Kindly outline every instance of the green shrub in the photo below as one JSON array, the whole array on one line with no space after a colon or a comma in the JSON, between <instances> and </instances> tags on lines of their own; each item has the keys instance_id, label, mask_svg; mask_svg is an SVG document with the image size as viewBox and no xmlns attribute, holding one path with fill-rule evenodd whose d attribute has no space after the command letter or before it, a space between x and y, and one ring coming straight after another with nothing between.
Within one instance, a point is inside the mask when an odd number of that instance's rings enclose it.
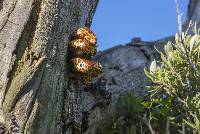
<instances>
[{"instance_id":1,"label":"green shrub","mask_svg":"<svg viewBox=\"0 0 200 134\"><path fill-rule=\"evenodd\" d=\"M99 131L97 131L101 134L136 134L140 132L146 132L144 124L142 124L142 116L146 109L145 108L143 104L143 99L136 97L135 97L131 95L127 95L120 98L119 99L115 105L114 108L113 116L106 119L104 119L104 123L99 127Z\"/></svg>"},{"instance_id":2,"label":"green shrub","mask_svg":"<svg viewBox=\"0 0 200 134\"><path fill-rule=\"evenodd\" d=\"M174 44L169 42L164 48L164 52L160 53L161 55L161 62L157 61L153 61L150 67L150 71L149 72L145 70L145 72L148 77L154 84L154 85L150 87L152 95L151 98L151 107L154 108L156 107L159 108L159 112L167 119L172 119L169 120L170 126L175 127L177 131L186 133L193 133L197 132L200 133L200 35L196 32L193 36L184 34L180 35L177 34L175 39L176 43Z\"/></svg>"}]
</instances>

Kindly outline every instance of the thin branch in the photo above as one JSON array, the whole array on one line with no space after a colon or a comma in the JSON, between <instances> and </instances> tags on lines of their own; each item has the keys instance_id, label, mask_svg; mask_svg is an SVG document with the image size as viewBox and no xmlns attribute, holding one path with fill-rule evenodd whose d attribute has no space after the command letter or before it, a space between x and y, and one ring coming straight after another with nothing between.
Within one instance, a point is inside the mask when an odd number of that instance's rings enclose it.
<instances>
[{"instance_id":1,"label":"thin branch","mask_svg":"<svg viewBox=\"0 0 200 134\"><path fill-rule=\"evenodd\" d=\"M167 118L166 127L166 134L170 134L169 123L169 118Z\"/></svg>"},{"instance_id":2,"label":"thin branch","mask_svg":"<svg viewBox=\"0 0 200 134\"><path fill-rule=\"evenodd\" d=\"M146 116L147 116L146 113L143 117L143 120L145 124L149 129L149 130L151 133L152 134L156 134L156 133L153 129L150 122L150 118L149 120Z\"/></svg>"},{"instance_id":3,"label":"thin branch","mask_svg":"<svg viewBox=\"0 0 200 134\"><path fill-rule=\"evenodd\" d=\"M178 18L178 22L179 32L180 36L182 33L182 25L183 27L182 22L182 15L179 4L178 0L175 0L176 5L176 9Z\"/></svg>"},{"instance_id":4,"label":"thin branch","mask_svg":"<svg viewBox=\"0 0 200 134\"><path fill-rule=\"evenodd\" d=\"M185 134L185 123L182 123L182 133Z\"/></svg>"},{"instance_id":5,"label":"thin branch","mask_svg":"<svg viewBox=\"0 0 200 134\"><path fill-rule=\"evenodd\" d=\"M192 20L190 20L186 30L185 35L188 35L188 33L191 28L193 24L192 25Z\"/></svg>"}]
</instances>

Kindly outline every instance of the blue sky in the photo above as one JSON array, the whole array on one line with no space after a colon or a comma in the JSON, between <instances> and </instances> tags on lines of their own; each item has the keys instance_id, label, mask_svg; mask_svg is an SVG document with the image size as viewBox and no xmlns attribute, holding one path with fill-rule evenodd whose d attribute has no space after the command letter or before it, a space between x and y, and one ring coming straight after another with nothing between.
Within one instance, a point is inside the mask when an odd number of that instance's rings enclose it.
<instances>
[{"instance_id":1,"label":"blue sky","mask_svg":"<svg viewBox=\"0 0 200 134\"><path fill-rule=\"evenodd\" d=\"M149 41L159 39L170 35L174 35L177 31L178 28L177 23L176 8L174 0L100 0L98 7L93 20L91 28L93 32L97 35L98 50L104 50L116 45L120 44L124 44L130 42L133 37L141 37L145 41ZM181 5L181 9L183 13L183 20L185 20L186 13L189 0L179 0Z\"/></svg>"}]
</instances>

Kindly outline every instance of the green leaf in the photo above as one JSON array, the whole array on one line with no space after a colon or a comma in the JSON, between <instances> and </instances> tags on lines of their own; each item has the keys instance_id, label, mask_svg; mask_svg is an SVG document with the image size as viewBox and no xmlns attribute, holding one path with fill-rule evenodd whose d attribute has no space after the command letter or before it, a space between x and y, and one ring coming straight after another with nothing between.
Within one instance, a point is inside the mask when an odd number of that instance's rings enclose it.
<instances>
[{"instance_id":1,"label":"green leaf","mask_svg":"<svg viewBox=\"0 0 200 134\"><path fill-rule=\"evenodd\" d=\"M194 129L197 129L197 127L195 126L196 125L188 121L184 120L184 121L186 124Z\"/></svg>"},{"instance_id":2,"label":"green leaf","mask_svg":"<svg viewBox=\"0 0 200 134\"><path fill-rule=\"evenodd\" d=\"M175 60L174 55L174 53L173 52L169 52L168 57L169 62L170 61L174 61Z\"/></svg>"},{"instance_id":3,"label":"green leaf","mask_svg":"<svg viewBox=\"0 0 200 134\"><path fill-rule=\"evenodd\" d=\"M168 56L170 51L171 53L173 50L172 43L170 42L168 42L164 47L165 52Z\"/></svg>"},{"instance_id":4,"label":"green leaf","mask_svg":"<svg viewBox=\"0 0 200 134\"><path fill-rule=\"evenodd\" d=\"M153 60L150 66L150 71L151 73L155 73L157 71L157 67L156 60Z\"/></svg>"}]
</instances>

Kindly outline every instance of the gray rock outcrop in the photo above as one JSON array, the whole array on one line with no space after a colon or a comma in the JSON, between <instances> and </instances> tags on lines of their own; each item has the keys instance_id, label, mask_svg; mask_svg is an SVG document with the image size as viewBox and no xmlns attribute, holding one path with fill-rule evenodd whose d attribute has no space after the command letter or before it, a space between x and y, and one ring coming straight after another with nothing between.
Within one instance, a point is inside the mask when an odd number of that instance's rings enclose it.
<instances>
[{"instance_id":1,"label":"gray rock outcrop","mask_svg":"<svg viewBox=\"0 0 200 134\"><path fill-rule=\"evenodd\" d=\"M190 19L191 20L193 24L194 22L197 23L197 27L200 27L200 0L190 0L190 2L188 6L187 18L187 22L185 23L189 24Z\"/></svg>"}]
</instances>

